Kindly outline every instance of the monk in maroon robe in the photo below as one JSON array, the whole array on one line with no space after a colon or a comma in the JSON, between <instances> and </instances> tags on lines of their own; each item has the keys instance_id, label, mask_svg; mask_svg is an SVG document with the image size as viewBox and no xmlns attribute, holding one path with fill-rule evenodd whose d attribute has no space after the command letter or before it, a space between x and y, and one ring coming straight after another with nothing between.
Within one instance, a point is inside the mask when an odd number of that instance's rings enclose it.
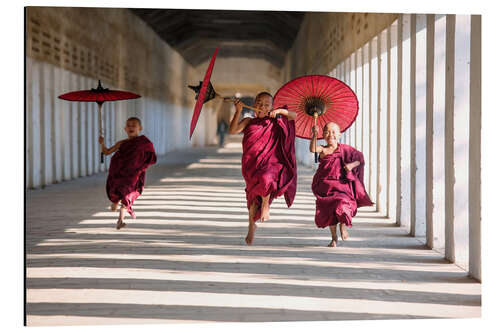
<instances>
[{"instance_id":1,"label":"monk in maroon robe","mask_svg":"<svg viewBox=\"0 0 500 333\"><path fill-rule=\"evenodd\" d=\"M324 125L323 136L327 144L326 146L315 146L317 131L313 125L313 137L310 144L310 151L320 153L320 163L313 179L312 190L316 198L316 207L315 222L318 228L330 227L332 239L328 246L335 247L338 240L336 226L340 223L341 238L345 241L348 237L347 227L352 227L352 218L356 215L358 207L369 206L373 204L366 192L363 181L364 167L364 161L363 154L351 146L339 143L340 129L337 124L331 122Z\"/></svg>"},{"instance_id":2,"label":"monk in maroon robe","mask_svg":"<svg viewBox=\"0 0 500 333\"><path fill-rule=\"evenodd\" d=\"M261 111L256 112L256 118L244 118L239 120L242 109L242 104L239 100L235 100L236 112L230 124L229 133L234 134L244 132L243 142L242 173L246 183L246 189L247 207L249 211L249 222L248 233L245 240L248 245L252 244L256 227L256 220L264 221L270 220L269 209L273 200L283 194L289 208L292 204L296 193L297 177L294 142L295 138L295 123L296 113L285 109L279 109L271 110L274 98L268 93L264 92L257 95L254 106Z\"/></svg>"},{"instance_id":3,"label":"monk in maroon robe","mask_svg":"<svg viewBox=\"0 0 500 333\"><path fill-rule=\"evenodd\" d=\"M121 203L119 218L116 227L118 230L126 225L123 221L126 210L135 219L135 214L132 208L132 204L142 192L145 184L145 172L148 167L156 162L156 154L152 143L145 135L139 135L142 128L140 120L135 117L127 119L125 130L129 138L120 141L110 148L105 148L102 137L99 138L102 148L102 152L107 155L115 152L111 160L106 186L107 196L112 203L111 210L116 211Z\"/></svg>"}]
</instances>

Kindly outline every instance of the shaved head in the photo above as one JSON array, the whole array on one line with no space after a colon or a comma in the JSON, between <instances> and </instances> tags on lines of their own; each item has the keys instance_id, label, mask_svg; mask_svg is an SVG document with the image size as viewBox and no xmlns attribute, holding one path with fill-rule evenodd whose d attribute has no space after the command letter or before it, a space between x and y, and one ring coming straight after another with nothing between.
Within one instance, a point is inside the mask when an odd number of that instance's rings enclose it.
<instances>
[{"instance_id":1,"label":"shaved head","mask_svg":"<svg viewBox=\"0 0 500 333\"><path fill-rule=\"evenodd\" d=\"M325 131L330 127L335 127L339 134L341 132L340 128L338 124L334 122L329 122L325 124L323 128L323 131Z\"/></svg>"}]
</instances>

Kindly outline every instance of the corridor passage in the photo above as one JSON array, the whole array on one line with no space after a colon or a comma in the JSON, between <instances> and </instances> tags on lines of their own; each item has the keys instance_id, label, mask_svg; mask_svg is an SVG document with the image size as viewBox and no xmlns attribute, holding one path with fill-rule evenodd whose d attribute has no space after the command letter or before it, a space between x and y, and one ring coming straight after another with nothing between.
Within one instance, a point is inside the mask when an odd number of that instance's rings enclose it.
<instances>
[{"instance_id":1,"label":"corridor passage","mask_svg":"<svg viewBox=\"0 0 500 333\"><path fill-rule=\"evenodd\" d=\"M152 323L168 322L356 320L379 319L479 317L481 309L480 283L467 277L467 272L443 259L442 254L426 248L420 239L408 236L408 232L370 209L363 209L354 220L349 239L335 248L328 248L329 230L318 229L314 224L314 197L309 189L314 171L299 165L298 189L294 205L288 209L282 196L271 205L271 221L259 224L254 244L248 247L244 241L247 229L247 214L243 179L241 175L241 136L232 136L224 148L193 148L185 151L168 153L158 164L148 170L146 189L135 205L137 220L126 219L127 226L118 232L115 228L117 213L109 211L105 188L106 174L102 173L27 192L26 234L27 272L27 325L64 325Z\"/></svg>"}]
</instances>

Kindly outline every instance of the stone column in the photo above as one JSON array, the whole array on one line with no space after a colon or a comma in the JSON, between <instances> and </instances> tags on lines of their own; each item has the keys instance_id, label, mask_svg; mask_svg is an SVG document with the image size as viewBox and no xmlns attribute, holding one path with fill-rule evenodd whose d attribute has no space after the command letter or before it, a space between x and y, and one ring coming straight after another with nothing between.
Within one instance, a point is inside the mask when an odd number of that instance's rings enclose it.
<instances>
[{"instance_id":1,"label":"stone column","mask_svg":"<svg viewBox=\"0 0 500 333\"><path fill-rule=\"evenodd\" d=\"M388 178L389 186L389 193L388 197L389 215L398 225L400 213L397 208L400 206L400 195L398 191L399 185L399 172L398 168L399 158L399 140L400 132L399 128L400 124L399 111L399 75L399 64L398 66L399 53L398 49L400 18L389 27L388 36L388 94L388 110L389 118L388 127L390 152L389 150L390 170Z\"/></svg>"},{"instance_id":2,"label":"stone column","mask_svg":"<svg viewBox=\"0 0 500 333\"><path fill-rule=\"evenodd\" d=\"M481 280L481 161L481 82L481 15L471 15L471 35L470 74L470 112L469 131L470 135L469 140L469 194L471 199L469 199L469 274L474 278Z\"/></svg>"},{"instance_id":3,"label":"stone column","mask_svg":"<svg viewBox=\"0 0 500 333\"><path fill-rule=\"evenodd\" d=\"M378 80L379 76L377 44L378 46L378 36L375 36L370 42L370 53L369 57L370 67L370 136L370 146L371 192L372 198L376 203L376 211L380 210L379 196L380 192L378 186L380 176L379 173L379 151L380 139L378 135L379 131L379 116L380 112L379 107L379 96L380 88Z\"/></svg>"},{"instance_id":4,"label":"stone column","mask_svg":"<svg viewBox=\"0 0 500 333\"><path fill-rule=\"evenodd\" d=\"M372 175L370 165L371 158L370 149L370 78L370 63L369 59L370 53L369 41L362 48L362 68L363 76L362 74L363 93L362 122L362 138L361 151L363 152L366 165L365 166L364 183L367 190L371 195L371 181Z\"/></svg>"},{"instance_id":5,"label":"stone column","mask_svg":"<svg viewBox=\"0 0 500 333\"><path fill-rule=\"evenodd\" d=\"M453 117L454 181L453 192L454 190L454 205L453 210L454 222L455 252L455 260L457 264L464 268L468 268L469 248L469 146L470 144L469 137L470 93L470 45L471 19L470 15L456 15L455 38L455 63L454 86Z\"/></svg>"},{"instance_id":6,"label":"stone column","mask_svg":"<svg viewBox=\"0 0 500 333\"><path fill-rule=\"evenodd\" d=\"M377 44L378 84L379 88L378 93L378 108L379 112L378 133L377 138L378 142L377 153L377 164L379 167L379 176L377 182L379 209L384 216L388 216L388 191L389 187L388 176L390 169L389 150L390 152L388 124L389 120L388 109L388 79L389 75L388 68L387 35L390 27L379 33Z\"/></svg>"},{"instance_id":7,"label":"stone column","mask_svg":"<svg viewBox=\"0 0 500 333\"><path fill-rule=\"evenodd\" d=\"M426 111L427 107L426 92L428 86L426 76L427 68L426 33L426 15L419 14L415 16L415 26L416 30L415 39L415 85L414 116L414 137L412 138L414 142L414 164L415 180L414 190L415 202L413 203L414 217L414 226L412 236L424 237L426 233L426 207L427 197L431 196L431 192L427 191L426 184L426 149L432 150L432 146L426 144Z\"/></svg>"},{"instance_id":8,"label":"stone column","mask_svg":"<svg viewBox=\"0 0 500 333\"><path fill-rule=\"evenodd\" d=\"M426 108L425 153L425 157L426 163L425 167L426 171L426 207L425 215L426 233L426 244L431 250L434 246L434 244L433 196L434 189L433 182L433 156L434 152L433 141L433 137L434 133L433 128L433 118L434 106L433 102L434 98L434 62L435 22L436 15L432 14L426 16L426 80L427 84L426 95Z\"/></svg>"},{"instance_id":9,"label":"stone column","mask_svg":"<svg viewBox=\"0 0 500 333\"><path fill-rule=\"evenodd\" d=\"M434 66L433 85L436 92L433 97L433 135L432 140L433 154L433 172L432 170L433 184L432 192L433 200L432 210L433 224L433 248L442 249L445 247L445 203L446 199L445 194L445 125L446 93L446 78L446 27L447 15L435 15L435 23L434 58Z\"/></svg>"},{"instance_id":10,"label":"stone column","mask_svg":"<svg viewBox=\"0 0 500 333\"><path fill-rule=\"evenodd\" d=\"M445 181L445 258L453 262L455 261L454 216L454 193L453 189L455 178L454 163L454 149L453 140L454 136L453 121L454 84L455 52L455 15L447 15L446 20L446 61L445 96L445 158L445 165L444 169Z\"/></svg>"},{"instance_id":11,"label":"stone column","mask_svg":"<svg viewBox=\"0 0 500 333\"><path fill-rule=\"evenodd\" d=\"M401 191L399 192L401 196L401 226L408 228L410 227L411 211L411 136L412 129L411 118L411 102L410 98L411 88L411 48L410 25L410 19L411 15L403 14L402 23L402 29L401 70L402 68L401 77L401 136L399 137L401 142L401 154L400 158L401 162Z\"/></svg>"},{"instance_id":12,"label":"stone column","mask_svg":"<svg viewBox=\"0 0 500 333\"><path fill-rule=\"evenodd\" d=\"M363 75L362 58L362 54L363 50L361 48L356 51L356 93L358 98L359 104L359 112L356 121L356 149L362 150L363 128L362 124L363 122Z\"/></svg>"}]
</instances>

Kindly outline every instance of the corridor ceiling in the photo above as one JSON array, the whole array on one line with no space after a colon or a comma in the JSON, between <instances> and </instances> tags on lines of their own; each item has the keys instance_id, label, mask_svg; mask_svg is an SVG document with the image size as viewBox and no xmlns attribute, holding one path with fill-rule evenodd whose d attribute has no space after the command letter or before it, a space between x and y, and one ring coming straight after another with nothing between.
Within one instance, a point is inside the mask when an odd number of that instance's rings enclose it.
<instances>
[{"instance_id":1,"label":"corridor ceiling","mask_svg":"<svg viewBox=\"0 0 500 333\"><path fill-rule=\"evenodd\" d=\"M211 10L175 9L129 9L136 15L144 21L165 41L182 55L191 65L196 66L210 59L216 47L219 46L218 57L243 57L264 59L281 68L284 63L286 53L291 47L299 30L304 16L304 12L278 11Z\"/></svg>"}]
</instances>

